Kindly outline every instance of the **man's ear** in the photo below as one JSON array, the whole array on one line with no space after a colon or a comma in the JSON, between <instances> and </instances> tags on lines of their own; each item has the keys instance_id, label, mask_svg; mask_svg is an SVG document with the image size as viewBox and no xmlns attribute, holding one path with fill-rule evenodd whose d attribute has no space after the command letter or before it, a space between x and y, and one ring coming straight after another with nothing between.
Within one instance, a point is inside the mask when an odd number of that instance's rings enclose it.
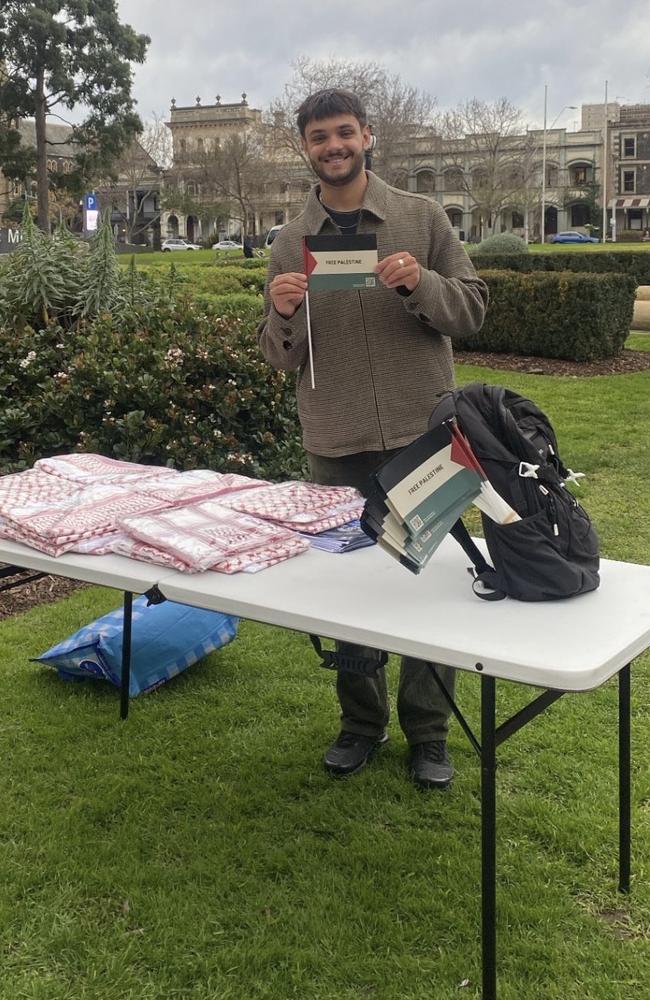
<instances>
[{"instance_id":1,"label":"man's ear","mask_svg":"<svg viewBox=\"0 0 650 1000\"><path fill-rule=\"evenodd\" d=\"M369 149L371 145L371 134L369 125L366 124L362 129L362 142L364 151Z\"/></svg>"}]
</instances>

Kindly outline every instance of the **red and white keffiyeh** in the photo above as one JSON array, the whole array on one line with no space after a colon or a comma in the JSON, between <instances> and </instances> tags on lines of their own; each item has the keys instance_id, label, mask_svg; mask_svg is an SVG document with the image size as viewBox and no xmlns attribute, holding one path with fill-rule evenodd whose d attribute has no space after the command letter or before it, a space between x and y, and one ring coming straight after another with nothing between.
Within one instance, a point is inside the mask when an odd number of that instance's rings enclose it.
<instances>
[{"instance_id":1,"label":"red and white keffiyeh","mask_svg":"<svg viewBox=\"0 0 650 1000\"><path fill-rule=\"evenodd\" d=\"M95 484L104 482L119 483L130 483L135 480L157 476L179 476L177 471L164 466L152 466L118 460L92 453L73 453L71 454L40 459L34 465L34 469L82 485Z\"/></svg>"},{"instance_id":2,"label":"red and white keffiyeh","mask_svg":"<svg viewBox=\"0 0 650 1000\"><path fill-rule=\"evenodd\" d=\"M364 499L359 491L351 487L326 486L298 481L290 481L285 483L271 484L256 490L251 490L222 499L223 506L302 532L315 533L344 524L360 517L364 506Z\"/></svg>"},{"instance_id":3,"label":"red and white keffiyeh","mask_svg":"<svg viewBox=\"0 0 650 1000\"><path fill-rule=\"evenodd\" d=\"M175 507L182 506L219 496L267 485L265 481L254 479L234 473L220 473L207 470L191 470L171 477L165 476L144 480L140 487L141 491L159 500L161 506Z\"/></svg>"},{"instance_id":4,"label":"red and white keffiyeh","mask_svg":"<svg viewBox=\"0 0 650 1000\"><path fill-rule=\"evenodd\" d=\"M186 572L199 572L209 569L219 562L277 542L286 542L295 537L288 529L231 511L215 501L208 500L199 504L120 518L118 527L133 538L155 548L171 553L174 558L185 564Z\"/></svg>"},{"instance_id":5,"label":"red and white keffiyeh","mask_svg":"<svg viewBox=\"0 0 650 1000\"><path fill-rule=\"evenodd\" d=\"M57 503L28 505L20 509L14 508L6 518L1 529L6 536L25 543L52 556L57 556L75 547L78 542L114 530L120 517L150 509L161 504L144 493L140 493L125 486L110 484L98 484L81 490Z\"/></svg>"},{"instance_id":6,"label":"red and white keffiyeh","mask_svg":"<svg viewBox=\"0 0 650 1000\"><path fill-rule=\"evenodd\" d=\"M72 496L79 493L81 488L78 484L54 477L42 471L33 469L0 478L0 516L8 516L26 509L37 510L50 505L66 501Z\"/></svg>"},{"instance_id":7,"label":"red and white keffiyeh","mask_svg":"<svg viewBox=\"0 0 650 1000\"><path fill-rule=\"evenodd\" d=\"M298 535L289 538L220 560L207 568L211 571L233 574L237 572L255 573L301 553L309 547ZM188 565L170 552L145 543L126 535L121 535L114 545L113 552L139 560L161 565L184 572L189 572Z\"/></svg>"}]
</instances>

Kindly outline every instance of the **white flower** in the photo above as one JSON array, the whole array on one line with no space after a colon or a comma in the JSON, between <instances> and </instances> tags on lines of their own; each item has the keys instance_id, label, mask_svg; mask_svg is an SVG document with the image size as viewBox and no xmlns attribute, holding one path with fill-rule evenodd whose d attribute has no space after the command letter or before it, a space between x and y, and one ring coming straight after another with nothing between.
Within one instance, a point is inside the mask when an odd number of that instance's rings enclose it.
<instances>
[{"instance_id":1,"label":"white flower","mask_svg":"<svg viewBox=\"0 0 650 1000\"><path fill-rule=\"evenodd\" d=\"M27 369L37 356L35 351L31 351L19 362L19 366L23 369Z\"/></svg>"},{"instance_id":2,"label":"white flower","mask_svg":"<svg viewBox=\"0 0 650 1000\"><path fill-rule=\"evenodd\" d=\"M177 367L181 364L183 357L183 350L173 347L166 352L164 359L167 367Z\"/></svg>"}]
</instances>

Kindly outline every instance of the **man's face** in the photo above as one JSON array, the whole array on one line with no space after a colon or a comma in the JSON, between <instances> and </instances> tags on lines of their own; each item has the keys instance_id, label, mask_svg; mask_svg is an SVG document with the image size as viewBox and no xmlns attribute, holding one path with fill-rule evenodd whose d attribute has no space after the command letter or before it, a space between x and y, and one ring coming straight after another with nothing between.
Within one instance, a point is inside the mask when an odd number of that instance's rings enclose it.
<instances>
[{"instance_id":1,"label":"man's face","mask_svg":"<svg viewBox=\"0 0 650 1000\"><path fill-rule=\"evenodd\" d=\"M324 119L310 121L306 127L302 147L307 156L316 175L325 183L332 186L342 186L349 183L359 176L364 167L364 153L370 142L370 133L367 125L362 127L353 115L343 114Z\"/></svg>"}]
</instances>

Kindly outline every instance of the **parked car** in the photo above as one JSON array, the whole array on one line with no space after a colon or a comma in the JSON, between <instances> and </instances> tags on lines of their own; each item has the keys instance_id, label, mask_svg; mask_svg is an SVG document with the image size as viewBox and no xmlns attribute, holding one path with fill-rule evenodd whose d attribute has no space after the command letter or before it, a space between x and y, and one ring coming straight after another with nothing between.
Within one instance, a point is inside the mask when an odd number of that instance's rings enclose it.
<instances>
[{"instance_id":1,"label":"parked car","mask_svg":"<svg viewBox=\"0 0 650 1000\"><path fill-rule=\"evenodd\" d=\"M164 252L179 251L198 250L202 249L198 244L191 243L184 239L180 238L169 238L164 240L161 246L161 250Z\"/></svg>"},{"instance_id":2,"label":"parked car","mask_svg":"<svg viewBox=\"0 0 650 1000\"><path fill-rule=\"evenodd\" d=\"M281 225L275 225L268 231L265 242L266 248L270 247L273 241L283 226Z\"/></svg>"},{"instance_id":3,"label":"parked car","mask_svg":"<svg viewBox=\"0 0 650 1000\"><path fill-rule=\"evenodd\" d=\"M599 239L576 231L564 231L556 234L550 237L549 242L554 243L600 243Z\"/></svg>"},{"instance_id":4,"label":"parked car","mask_svg":"<svg viewBox=\"0 0 650 1000\"><path fill-rule=\"evenodd\" d=\"M242 250L243 248L242 244L232 240L226 239L227 240L222 240L212 245L212 250Z\"/></svg>"}]
</instances>

